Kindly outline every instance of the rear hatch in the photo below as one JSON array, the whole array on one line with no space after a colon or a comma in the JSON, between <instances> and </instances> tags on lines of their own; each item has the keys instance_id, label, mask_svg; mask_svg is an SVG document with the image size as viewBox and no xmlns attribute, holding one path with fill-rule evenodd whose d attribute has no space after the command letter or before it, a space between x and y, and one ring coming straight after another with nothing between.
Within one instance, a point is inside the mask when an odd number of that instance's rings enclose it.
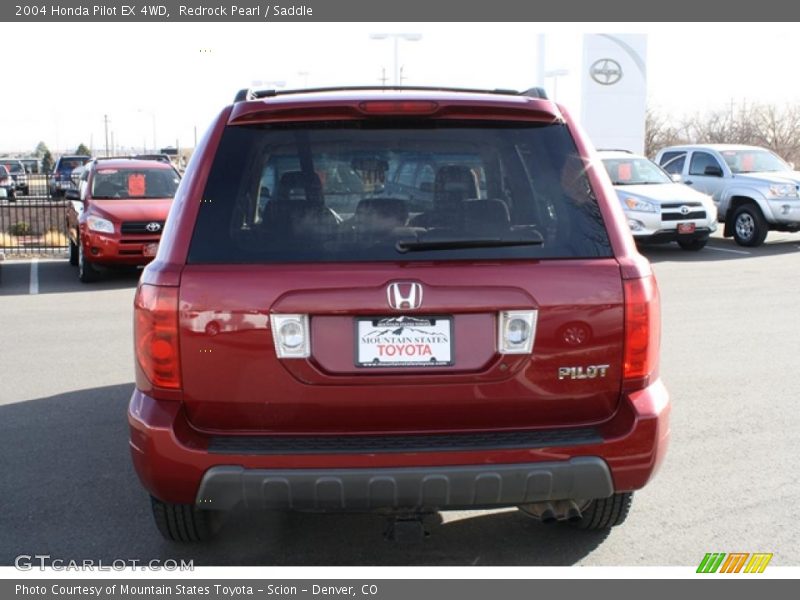
<instances>
[{"instance_id":1,"label":"rear hatch","mask_svg":"<svg viewBox=\"0 0 800 600\"><path fill-rule=\"evenodd\" d=\"M471 120L426 118L338 120L306 124L265 122L229 125L222 138L203 196L180 288L180 347L184 402L190 423L201 430L297 434L432 433L570 427L602 422L614 414L620 398L624 318L622 281L597 204L566 126L557 119L538 117L525 121Z\"/></svg>"}]
</instances>

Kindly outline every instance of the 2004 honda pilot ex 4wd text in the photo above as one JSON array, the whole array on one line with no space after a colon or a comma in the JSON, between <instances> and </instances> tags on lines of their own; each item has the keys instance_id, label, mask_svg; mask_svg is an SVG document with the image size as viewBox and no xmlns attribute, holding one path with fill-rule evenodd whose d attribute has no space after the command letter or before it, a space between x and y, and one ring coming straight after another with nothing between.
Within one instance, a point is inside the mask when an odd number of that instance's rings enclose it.
<instances>
[{"instance_id":1,"label":"2004 honda pilot ex 4wd text","mask_svg":"<svg viewBox=\"0 0 800 600\"><path fill-rule=\"evenodd\" d=\"M130 444L137 473L150 494L156 522L164 537L188 542L209 537L220 515L237 507L307 511L371 511L411 522L433 511L514 506L543 521L564 521L586 529L609 528L626 519L633 492L648 483L664 456L668 438L669 399L658 373L660 322L658 291L649 263L638 254L608 175L569 113L536 89L525 92L411 88L241 92L219 115L199 145L175 197L155 260L144 269L135 299L136 387L129 406Z\"/></svg>"}]
</instances>

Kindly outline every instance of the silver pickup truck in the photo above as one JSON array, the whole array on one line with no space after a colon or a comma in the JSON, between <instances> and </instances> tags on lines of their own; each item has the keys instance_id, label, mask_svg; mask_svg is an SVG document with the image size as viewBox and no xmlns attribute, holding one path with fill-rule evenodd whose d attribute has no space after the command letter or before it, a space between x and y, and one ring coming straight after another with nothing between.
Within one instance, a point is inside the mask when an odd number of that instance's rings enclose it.
<instances>
[{"instance_id":1,"label":"silver pickup truck","mask_svg":"<svg viewBox=\"0 0 800 600\"><path fill-rule=\"evenodd\" d=\"M656 162L669 173L680 175L683 183L711 196L718 208L718 220L724 224L724 235L735 239L738 244L744 246L758 246L763 243L769 230L800 232L800 172L794 171L793 167L768 150L754 146L719 144L674 146L665 148L656 154Z\"/></svg>"}]
</instances>

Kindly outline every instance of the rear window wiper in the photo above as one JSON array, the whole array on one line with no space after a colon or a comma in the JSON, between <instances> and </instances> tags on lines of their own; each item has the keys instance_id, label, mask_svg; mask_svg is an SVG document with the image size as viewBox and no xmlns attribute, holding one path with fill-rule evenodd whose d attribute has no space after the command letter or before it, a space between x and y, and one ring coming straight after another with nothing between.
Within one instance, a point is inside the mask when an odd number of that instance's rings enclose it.
<instances>
[{"instance_id":1,"label":"rear window wiper","mask_svg":"<svg viewBox=\"0 0 800 600\"><path fill-rule=\"evenodd\" d=\"M544 241L540 234L538 237L529 239L503 239L499 238L435 240L398 240L395 247L398 252L403 253L419 251L482 248L525 246L535 246L542 245Z\"/></svg>"}]
</instances>

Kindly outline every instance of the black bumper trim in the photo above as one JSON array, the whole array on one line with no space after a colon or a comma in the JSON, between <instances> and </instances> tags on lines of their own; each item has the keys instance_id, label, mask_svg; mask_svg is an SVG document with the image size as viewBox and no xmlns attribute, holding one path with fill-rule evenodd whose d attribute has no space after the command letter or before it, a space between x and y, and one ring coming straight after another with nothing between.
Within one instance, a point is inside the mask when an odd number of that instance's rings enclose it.
<instances>
[{"instance_id":1,"label":"black bumper trim","mask_svg":"<svg viewBox=\"0 0 800 600\"><path fill-rule=\"evenodd\" d=\"M419 511L428 510L498 507L555 500L604 498L613 495L614 488L608 465L600 457L578 457L565 461L518 464L395 468L341 469L248 469L238 466L219 466L210 468L203 477L196 499L197 508L213 510L229 510L241 504L247 508L310 511L351 511L356 512L394 509Z\"/></svg>"},{"instance_id":2,"label":"black bumper trim","mask_svg":"<svg viewBox=\"0 0 800 600\"><path fill-rule=\"evenodd\" d=\"M497 432L461 434L421 435L316 436L214 436L210 438L208 451L213 454L242 455L339 454L462 451L496 449L517 449L583 445L603 442L600 434L595 428L574 428L533 431Z\"/></svg>"}]
</instances>

